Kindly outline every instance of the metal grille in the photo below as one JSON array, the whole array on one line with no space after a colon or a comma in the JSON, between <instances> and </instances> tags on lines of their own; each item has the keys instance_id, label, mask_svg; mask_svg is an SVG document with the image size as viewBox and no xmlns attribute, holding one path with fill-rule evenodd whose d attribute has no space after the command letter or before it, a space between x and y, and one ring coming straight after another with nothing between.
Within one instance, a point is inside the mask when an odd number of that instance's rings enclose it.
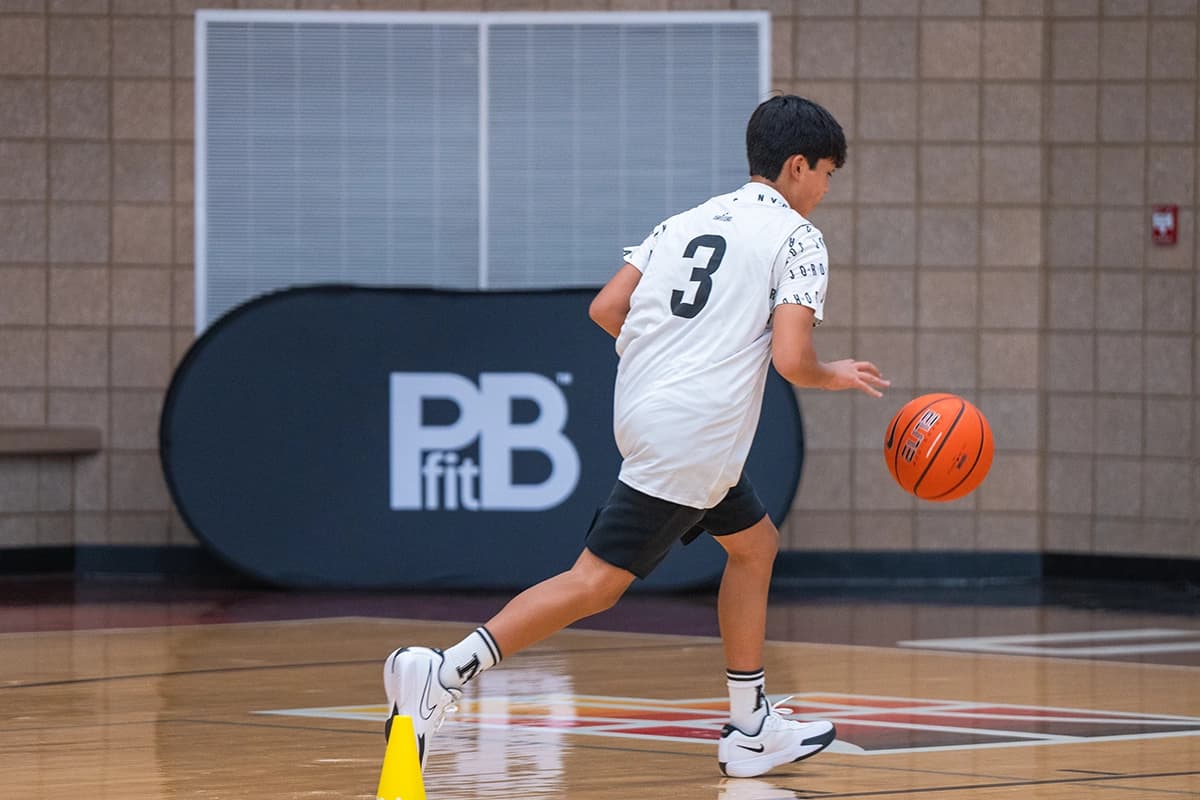
<instances>
[{"instance_id":1,"label":"metal grille","mask_svg":"<svg viewBox=\"0 0 1200 800\"><path fill-rule=\"evenodd\" d=\"M638 243L660 219L739 184L746 176L742 136L749 111L766 95L769 17L763 12L627 14L410 14L202 11L197 14L197 330L246 300L288 286L322 283L475 289L601 285L619 265L621 246Z\"/></svg>"}]
</instances>

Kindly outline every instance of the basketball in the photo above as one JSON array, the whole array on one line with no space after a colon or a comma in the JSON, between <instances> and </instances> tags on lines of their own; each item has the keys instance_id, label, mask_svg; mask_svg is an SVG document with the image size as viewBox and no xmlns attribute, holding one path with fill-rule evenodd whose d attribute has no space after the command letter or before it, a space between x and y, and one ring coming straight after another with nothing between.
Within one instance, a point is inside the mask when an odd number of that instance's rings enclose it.
<instances>
[{"instance_id":1,"label":"basketball","mask_svg":"<svg viewBox=\"0 0 1200 800\"><path fill-rule=\"evenodd\" d=\"M884 457L889 471L901 488L921 499L942 502L964 497L980 485L990 469L994 448L992 432L986 419L976 406L959 396L947 393L933 393L914 398L898 410L887 427L884 443Z\"/></svg>"}]
</instances>

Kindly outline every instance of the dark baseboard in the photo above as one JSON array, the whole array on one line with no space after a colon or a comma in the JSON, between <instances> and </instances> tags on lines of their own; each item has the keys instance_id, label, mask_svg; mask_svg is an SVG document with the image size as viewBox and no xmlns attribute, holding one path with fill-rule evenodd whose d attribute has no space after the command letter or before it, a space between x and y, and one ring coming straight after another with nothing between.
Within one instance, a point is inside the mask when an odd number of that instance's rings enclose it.
<instances>
[{"instance_id":1,"label":"dark baseboard","mask_svg":"<svg viewBox=\"0 0 1200 800\"><path fill-rule=\"evenodd\" d=\"M773 584L778 587L828 585L840 586L905 585L976 585L1028 582L1049 578L1200 583L1200 559L1136 557L1058 553L998 552L977 553L956 551L936 552L887 551L873 552L823 551L782 551L776 561ZM181 577L255 583L204 548L185 546L168 547L91 545L76 547L43 547L0 549L0 576L62 574L89 577L106 576Z\"/></svg>"},{"instance_id":2,"label":"dark baseboard","mask_svg":"<svg viewBox=\"0 0 1200 800\"><path fill-rule=\"evenodd\" d=\"M1039 553L1016 552L920 552L898 551L867 552L819 551L787 551L779 553L774 570L774 584L785 586L789 584L817 585L822 584L841 585L854 584L867 585L931 583L936 584L1027 581L1038 579L1042 573L1042 557Z\"/></svg>"},{"instance_id":3,"label":"dark baseboard","mask_svg":"<svg viewBox=\"0 0 1200 800\"><path fill-rule=\"evenodd\" d=\"M0 575L23 575L72 573L74 569L76 548L67 546L60 547L0 548Z\"/></svg>"},{"instance_id":4,"label":"dark baseboard","mask_svg":"<svg viewBox=\"0 0 1200 800\"><path fill-rule=\"evenodd\" d=\"M898 551L871 552L786 551L779 554L774 572L776 585L817 585L823 583L840 585L931 584L975 584L1031 581L1046 578L1089 579L1116 581L1200 582L1200 559L1143 557L1057 553L1007 552L920 552Z\"/></svg>"},{"instance_id":5,"label":"dark baseboard","mask_svg":"<svg viewBox=\"0 0 1200 800\"><path fill-rule=\"evenodd\" d=\"M190 546L82 546L76 548L75 571L78 576L107 575L145 575L223 577L237 574L231 567L211 553L207 548Z\"/></svg>"},{"instance_id":6,"label":"dark baseboard","mask_svg":"<svg viewBox=\"0 0 1200 800\"><path fill-rule=\"evenodd\" d=\"M1200 559L1097 555L1062 553L1042 553L1043 573L1044 577L1089 579L1182 582L1200 583Z\"/></svg>"},{"instance_id":7,"label":"dark baseboard","mask_svg":"<svg viewBox=\"0 0 1200 800\"><path fill-rule=\"evenodd\" d=\"M181 546L119 546L90 545L77 547L41 547L0 549L0 576L64 574L83 578L100 576L175 577L249 581L203 547Z\"/></svg>"}]
</instances>

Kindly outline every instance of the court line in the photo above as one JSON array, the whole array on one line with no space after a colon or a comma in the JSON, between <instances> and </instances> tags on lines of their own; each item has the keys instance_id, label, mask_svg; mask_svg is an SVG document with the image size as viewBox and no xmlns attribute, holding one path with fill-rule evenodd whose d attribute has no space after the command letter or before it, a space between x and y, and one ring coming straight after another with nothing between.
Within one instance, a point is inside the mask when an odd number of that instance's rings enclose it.
<instances>
[{"instance_id":1,"label":"court line","mask_svg":"<svg viewBox=\"0 0 1200 800\"><path fill-rule=\"evenodd\" d=\"M1172 795L1179 795L1195 797L1196 793L1185 790L1171 789L1164 789L1141 787L1130 787L1111 785L1106 788L1145 793ZM1078 773L1088 775L1100 775L1113 776L1119 778L1126 778L1120 773L1096 770L1076 769L1061 768L1057 772L1072 773Z\"/></svg>"},{"instance_id":2,"label":"court line","mask_svg":"<svg viewBox=\"0 0 1200 800\"><path fill-rule=\"evenodd\" d=\"M30 638L68 634L79 636L101 634L134 634L146 632L160 632L195 628L240 627L272 625L367 623L381 625L401 625L427 627L444 627L448 625L476 626L480 624L480 620L452 619L440 620L382 616L344 614L333 616L301 617L287 617L278 619L244 620L232 620L220 622L208 622L198 621L136 626L65 628L19 631L0 631L0 638ZM718 635L663 633L640 631L629 631L618 628L581 628L569 627L559 632L566 635L591 637L608 636L624 636L648 638L669 638L676 640L721 642ZM779 641L784 644L795 642ZM819 644L806 642L798 644Z\"/></svg>"},{"instance_id":3,"label":"court line","mask_svg":"<svg viewBox=\"0 0 1200 800\"><path fill-rule=\"evenodd\" d=\"M1166 789L1150 788L1138 786L1126 786L1110 785L1104 788L1117 789L1122 791L1137 792L1142 795L1148 793L1162 795L1174 795L1194 798L1197 797L1196 793L1191 791L1179 789Z\"/></svg>"},{"instance_id":4,"label":"court line","mask_svg":"<svg viewBox=\"0 0 1200 800\"><path fill-rule=\"evenodd\" d=\"M147 632L157 632L196 628L310 624L327 622L370 621L393 621L395 618L386 618L351 616L333 616L327 617L289 618L270 620L242 620L219 622L183 622L167 624L139 626L64 628L27 631L0 631L0 638L30 638L68 634L74 636L87 636L99 634L133 634ZM406 622L428 624L443 624L432 621L420 620L402 620ZM85 603L75 603L75 607L89 605Z\"/></svg>"},{"instance_id":5,"label":"court line","mask_svg":"<svg viewBox=\"0 0 1200 800\"><path fill-rule=\"evenodd\" d=\"M201 669L86 677L25 683L0 683L0 690L10 690L98 683L113 681L136 680L238 672L319 667L364 665L378 663L383 664L383 659L320 662L298 662L286 664L239 666L235 667L218 667Z\"/></svg>"},{"instance_id":6,"label":"court line","mask_svg":"<svg viewBox=\"0 0 1200 800\"><path fill-rule=\"evenodd\" d=\"M859 792L824 794L818 795L823 798L855 798L899 796L945 792L1057 785L1084 784L1123 780L1142 780L1200 775L1200 770L1175 772L1092 776L1075 778L1050 779L969 784L913 788L878 790ZM809 790L778 787L797 793L808 793ZM1112 787L1124 789L1128 787Z\"/></svg>"},{"instance_id":7,"label":"court line","mask_svg":"<svg viewBox=\"0 0 1200 800\"><path fill-rule=\"evenodd\" d=\"M189 724L260 728L376 736L382 740L381 730L362 730L251 721L208 719L189 717L182 717L145 721L133 721L119 724L128 726L184 723ZM709 760L715 758L715 742L699 742L693 743L680 743L681 747L691 748L692 752L648 747L625 747L596 743L571 743L570 748L626 753L679 756ZM1004 776L965 772L876 765L865 765L822 758L821 765L852 770L865 770L961 777L976 777L1015 781L1020 779ZM50 726L31 730L57 730ZM541 731L529 730L522 733L536 734ZM703 748L704 752L693 752L699 748ZM1132 777L1127 775L1121 775L1122 779ZM105 724L95 723L99 727ZM671 782L678 782L672 778Z\"/></svg>"},{"instance_id":8,"label":"court line","mask_svg":"<svg viewBox=\"0 0 1200 800\"><path fill-rule=\"evenodd\" d=\"M20 682L0 682L0 690L9 690L96 683L114 681L146 679L278 669L298 669L320 667L383 664L385 658L378 658L320 662L297 662L278 664L233 666L151 673L136 673L106 676L96 676L24 683ZM635 650L676 649L678 644L663 644L659 645L633 645L599 648L528 650L516 654L513 659L544 656L548 654L569 653L610 652L625 650ZM720 642L713 642L710 646L718 646Z\"/></svg>"},{"instance_id":9,"label":"court line","mask_svg":"<svg viewBox=\"0 0 1200 800\"><path fill-rule=\"evenodd\" d=\"M347 734L383 738L380 730L333 728L311 725L291 725L278 723L181 717L116 723L96 723L88 727L111 727L115 724L123 727L177 724L211 726L223 726L309 732L320 734ZM970 788L984 788L990 786L1019 786L1028 783L1018 779L989 774L876 765L866 765L823 758L820 763L824 766L860 771L861 770L932 775L948 777L969 777L992 778L1000 782ZM694 750L702 746L706 752L692 752L644 747L625 747L588 743L572 743L571 748L623 753L674 756L709 760L714 758L712 742L684 745ZM796 789L777 785L780 790L791 791L802 796L829 798L870 796L868 794L832 794L809 789ZM1149 776L1105 773L1115 779L1134 780ZM62 726L40 726L35 728L24 728L22 732L60 730ZM25 752L25 748L0 747L1 753ZM904 791L941 791L959 787L932 788ZM1137 787L1141 791L1169 792L1173 790L1144 789ZM678 778L668 778L664 783L678 784ZM70 729L77 731L82 728L77 724L71 724Z\"/></svg>"},{"instance_id":10,"label":"court line","mask_svg":"<svg viewBox=\"0 0 1200 800\"><path fill-rule=\"evenodd\" d=\"M767 646L819 647L869 651L923 653L949 658L977 658L1009 659L1025 663L1032 657L1045 661L1122 668L1179 671L1198 671L1200 665L1192 665L1070 657L1041 654L1017 655L1002 652L953 650L934 648L905 647L894 645L864 645L847 643L799 641L767 639ZM341 616L194 623L133 627L65 629L41 631L0 632L0 638L13 638L68 634L76 635L128 633L198 627L311 624L357 622L380 624L397 624L434 627L459 624L468 625L475 623L461 620L429 620L357 615ZM588 636L667 637L677 641L720 643L720 637L694 634L655 633L614 629L568 628L560 633L572 636ZM538 647L519 653L514 657L537 652L574 652L576 651ZM618 648L595 648L597 652Z\"/></svg>"},{"instance_id":11,"label":"court line","mask_svg":"<svg viewBox=\"0 0 1200 800\"><path fill-rule=\"evenodd\" d=\"M1085 775L1106 775L1119 776L1123 774L1107 771L1063 768L1059 770L1061 772L1087 774Z\"/></svg>"},{"instance_id":12,"label":"court line","mask_svg":"<svg viewBox=\"0 0 1200 800\"><path fill-rule=\"evenodd\" d=\"M953 650L978 653L1088 658L1200 651L1200 631L1189 629L1161 628L1143 628L1082 632L1029 634L905 640L897 642L898 646L907 648L941 650ZM1060 643L1085 643L1090 642L1126 642L1126 644L1096 645L1081 644L1067 647L1051 646ZM1160 644L1146 643L1150 641L1165 639L1184 640Z\"/></svg>"},{"instance_id":13,"label":"court line","mask_svg":"<svg viewBox=\"0 0 1200 800\"><path fill-rule=\"evenodd\" d=\"M824 793L817 790L780 788L813 797L830 798L849 798L898 795L908 793L929 793L970 789L1000 788L1043 785L1084 783L1121 780L1144 780L1156 778L1198 775L1200 770L1170 773L1115 774L1111 773L1075 778L1032 780L999 780L986 784L927 787L917 789L887 790L853 793ZM382 737L381 731L372 731L232 720L209 720L190 717L164 719L153 722L128 724L151 724L176 723L308 731L320 733L344 733ZM576 743L570 746L585 749L627 753L678 756L713 759L711 743L697 743L710 752L690 752L649 748L618 747L609 745ZM977 774L937 770L902 768L872 765L869 769L891 772L953 776L974 776ZM857 770L865 768L860 764L822 759L821 764ZM1177 790L1136 787L1111 787L1132 790L1176 794ZM979 775L980 777L999 777L992 775Z\"/></svg>"},{"instance_id":14,"label":"court line","mask_svg":"<svg viewBox=\"0 0 1200 800\"><path fill-rule=\"evenodd\" d=\"M159 720L157 724L166 723L180 723L204 725L224 725L236 727L247 727L310 731L322 733L338 733L365 734L378 737L382 747L383 743L382 724L378 730L367 731L336 728L308 727L297 725L229 720L208 720L189 717ZM622 747L606 745L580 745L589 749L641 754L674 755L689 757L714 758L713 753L699 753L647 748Z\"/></svg>"}]
</instances>

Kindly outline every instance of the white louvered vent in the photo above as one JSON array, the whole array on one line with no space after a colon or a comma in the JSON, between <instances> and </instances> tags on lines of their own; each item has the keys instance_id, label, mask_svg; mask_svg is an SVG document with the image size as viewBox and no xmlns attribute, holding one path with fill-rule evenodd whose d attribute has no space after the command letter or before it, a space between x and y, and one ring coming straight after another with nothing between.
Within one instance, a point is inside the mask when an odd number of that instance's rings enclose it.
<instances>
[{"instance_id":1,"label":"white louvered vent","mask_svg":"<svg viewBox=\"0 0 1200 800\"><path fill-rule=\"evenodd\" d=\"M600 286L619 265L621 246L638 243L658 221L745 179L744 124L769 87L769 16L762 12L614 14L458 14L202 11L197 13L196 216L196 320L198 332L239 303L287 286L321 283L474 289Z\"/></svg>"}]
</instances>

